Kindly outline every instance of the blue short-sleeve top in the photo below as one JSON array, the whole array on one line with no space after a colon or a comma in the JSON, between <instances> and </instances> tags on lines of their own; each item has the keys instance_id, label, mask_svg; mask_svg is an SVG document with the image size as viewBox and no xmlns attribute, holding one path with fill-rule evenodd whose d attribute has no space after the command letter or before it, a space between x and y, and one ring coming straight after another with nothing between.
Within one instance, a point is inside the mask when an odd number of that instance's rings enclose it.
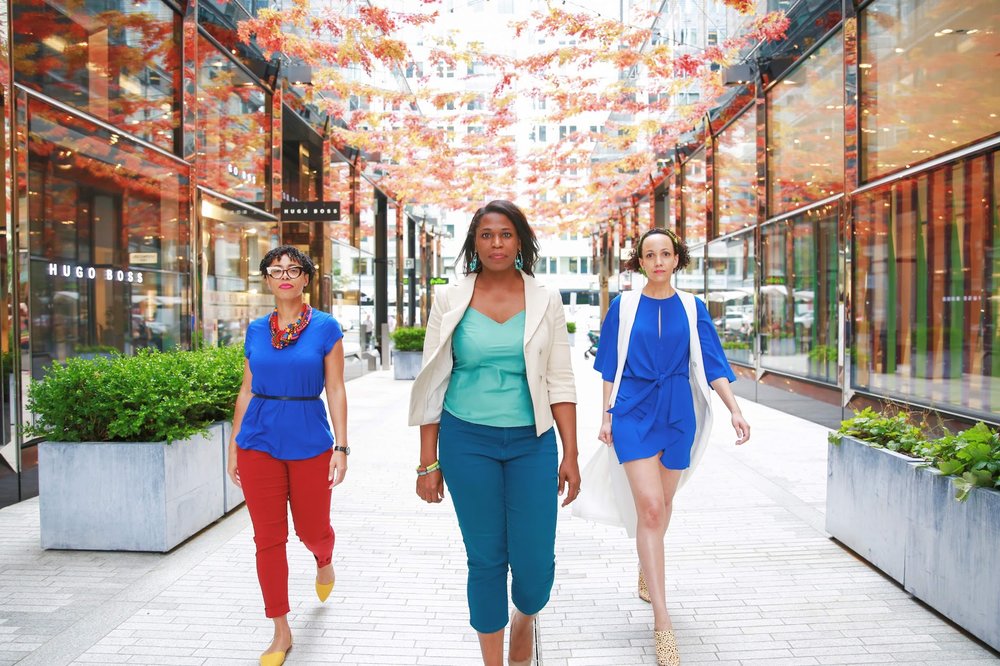
<instances>
[{"instance_id":1,"label":"blue short-sleeve top","mask_svg":"<svg viewBox=\"0 0 1000 666\"><path fill-rule=\"evenodd\" d=\"M244 345L252 376L252 393L265 395L319 398L325 387L324 358L343 337L341 326L332 315L314 309L310 323L302 332L296 343L283 349L277 349L272 346L268 315L253 321L247 329ZM236 439L238 448L263 451L280 460L302 460L321 454L332 446L334 439L325 404L321 399L299 401L262 399L254 396L249 403Z\"/></svg>"}]
</instances>

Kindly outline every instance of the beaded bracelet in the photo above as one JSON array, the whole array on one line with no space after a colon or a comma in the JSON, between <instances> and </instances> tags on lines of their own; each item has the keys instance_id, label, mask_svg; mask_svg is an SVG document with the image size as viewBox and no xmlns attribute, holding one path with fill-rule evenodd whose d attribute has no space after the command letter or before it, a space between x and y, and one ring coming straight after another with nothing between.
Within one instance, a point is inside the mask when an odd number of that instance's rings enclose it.
<instances>
[{"instance_id":1,"label":"beaded bracelet","mask_svg":"<svg viewBox=\"0 0 1000 666\"><path fill-rule=\"evenodd\" d=\"M426 467L420 466L417 467L416 470L418 476L424 476L429 474L440 469L439 461L435 461Z\"/></svg>"}]
</instances>

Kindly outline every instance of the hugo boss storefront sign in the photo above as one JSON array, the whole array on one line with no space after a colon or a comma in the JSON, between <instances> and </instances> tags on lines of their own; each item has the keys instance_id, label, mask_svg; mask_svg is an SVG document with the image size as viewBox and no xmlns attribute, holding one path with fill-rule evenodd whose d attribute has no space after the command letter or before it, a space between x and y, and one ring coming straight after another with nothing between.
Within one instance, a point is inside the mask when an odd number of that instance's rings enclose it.
<instances>
[{"instance_id":1,"label":"hugo boss storefront sign","mask_svg":"<svg viewBox=\"0 0 1000 666\"><path fill-rule=\"evenodd\" d=\"M19 100L24 104L27 126L26 141L18 147L26 164L18 213L22 227L28 230L26 241L22 237L21 295L28 332L23 369L39 380L50 363L83 353L118 351L128 354L142 348L170 349L191 344L190 250L188 168L184 163L29 95Z\"/></svg>"}]
</instances>

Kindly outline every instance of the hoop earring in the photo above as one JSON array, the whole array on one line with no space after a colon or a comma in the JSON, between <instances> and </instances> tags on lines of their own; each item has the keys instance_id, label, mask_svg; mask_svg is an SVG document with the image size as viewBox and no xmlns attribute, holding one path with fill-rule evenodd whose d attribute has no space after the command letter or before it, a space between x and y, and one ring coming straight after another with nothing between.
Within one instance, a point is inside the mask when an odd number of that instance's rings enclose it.
<instances>
[{"instance_id":1,"label":"hoop earring","mask_svg":"<svg viewBox=\"0 0 1000 666\"><path fill-rule=\"evenodd\" d=\"M522 270L523 266L523 258L521 250L518 250L515 260L514 265L515 269Z\"/></svg>"},{"instance_id":2,"label":"hoop earring","mask_svg":"<svg viewBox=\"0 0 1000 666\"><path fill-rule=\"evenodd\" d=\"M468 270L470 273L475 272L478 267L479 259L478 252L474 252L472 259L468 264Z\"/></svg>"}]
</instances>

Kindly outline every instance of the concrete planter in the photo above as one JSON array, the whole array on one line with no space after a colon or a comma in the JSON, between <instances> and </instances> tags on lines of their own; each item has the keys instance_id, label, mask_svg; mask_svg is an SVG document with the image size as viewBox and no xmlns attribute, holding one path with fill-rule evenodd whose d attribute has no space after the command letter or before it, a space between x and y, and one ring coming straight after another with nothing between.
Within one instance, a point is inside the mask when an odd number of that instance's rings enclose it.
<instances>
[{"instance_id":1,"label":"concrete planter","mask_svg":"<svg viewBox=\"0 0 1000 666\"><path fill-rule=\"evenodd\" d=\"M827 532L901 584L910 593L996 649L1000 649L1000 568L996 567L997 545L1000 541L1000 491L975 487L965 502L956 502L953 481L919 461L845 437L839 445L829 445L826 521Z\"/></svg>"},{"instance_id":2,"label":"concrete planter","mask_svg":"<svg viewBox=\"0 0 1000 666\"><path fill-rule=\"evenodd\" d=\"M226 472L229 460L229 441L231 437L232 429L232 423L226 422L221 424L221 443L223 459L223 509L224 513L228 513L245 502L244 495L242 489L233 483Z\"/></svg>"},{"instance_id":3,"label":"concrete planter","mask_svg":"<svg viewBox=\"0 0 1000 666\"><path fill-rule=\"evenodd\" d=\"M397 351L395 350L391 352L394 379L401 380L410 380L415 379L421 368L422 364L422 351Z\"/></svg>"},{"instance_id":4,"label":"concrete planter","mask_svg":"<svg viewBox=\"0 0 1000 666\"><path fill-rule=\"evenodd\" d=\"M869 446L853 438L844 437L839 445L829 444L826 510L826 529L835 538L896 580L902 582L905 568L905 544L909 528L908 521L911 486L918 461L890 451Z\"/></svg>"},{"instance_id":5,"label":"concrete planter","mask_svg":"<svg viewBox=\"0 0 1000 666\"><path fill-rule=\"evenodd\" d=\"M136 551L167 552L223 515L224 485L219 481L224 472L224 458L219 449L223 426L217 423L208 433L177 442L128 443L108 442L44 442L39 445L39 469L41 544L44 549Z\"/></svg>"},{"instance_id":6,"label":"concrete planter","mask_svg":"<svg viewBox=\"0 0 1000 666\"><path fill-rule=\"evenodd\" d=\"M954 500L955 488L950 478L931 468L916 469L910 506L912 513L906 551L904 588L909 592L994 648L1000 650L1000 567L996 564L1000 545L1000 491L984 488L974 488L964 503Z\"/></svg>"}]
</instances>

